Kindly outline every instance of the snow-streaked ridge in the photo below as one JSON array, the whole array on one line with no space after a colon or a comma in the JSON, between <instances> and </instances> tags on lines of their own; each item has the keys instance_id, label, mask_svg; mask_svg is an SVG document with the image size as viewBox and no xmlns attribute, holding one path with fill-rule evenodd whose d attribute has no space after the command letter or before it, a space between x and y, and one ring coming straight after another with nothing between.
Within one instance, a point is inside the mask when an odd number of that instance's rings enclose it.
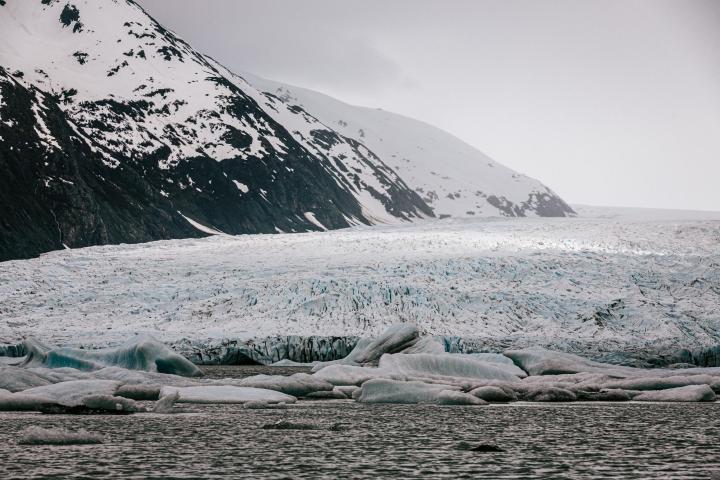
<instances>
[{"instance_id":1,"label":"snow-streaked ridge","mask_svg":"<svg viewBox=\"0 0 720 480\"><path fill-rule=\"evenodd\" d=\"M280 100L293 109L299 109L346 136L361 142L381 158L434 209L435 215L440 217L497 216L566 216L575 213L554 192L537 180L509 169L468 144L434 126L384 110L349 105L323 94L259 77L250 73L243 73L243 77L259 90L265 92L268 98ZM543 211L542 203L548 205Z\"/></svg>"}]
</instances>

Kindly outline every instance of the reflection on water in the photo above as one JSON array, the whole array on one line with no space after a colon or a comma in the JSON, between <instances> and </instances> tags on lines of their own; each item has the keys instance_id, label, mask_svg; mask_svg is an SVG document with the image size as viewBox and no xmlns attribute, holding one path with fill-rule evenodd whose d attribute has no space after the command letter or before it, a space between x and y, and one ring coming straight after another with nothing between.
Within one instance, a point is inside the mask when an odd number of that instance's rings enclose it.
<instances>
[{"instance_id":1,"label":"reflection on water","mask_svg":"<svg viewBox=\"0 0 720 480\"><path fill-rule=\"evenodd\" d=\"M629 403L521 404L481 406L365 405L349 401L307 401L282 410L249 410L236 405L189 405L188 413L172 415L140 414L128 416L48 416L31 413L0 413L0 478L77 477L100 476L150 478L389 478L531 478L709 478L720 469L718 452L720 404L639 404ZM20 431L31 425L85 430L102 433L107 441L101 445L65 446L22 446L15 444ZM315 423L327 427L340 422L341 430L266 430L263 425L280 420ZM484 453L458 449L460 443L500 445L505 451Z\"/></svg>"}]
</instances>

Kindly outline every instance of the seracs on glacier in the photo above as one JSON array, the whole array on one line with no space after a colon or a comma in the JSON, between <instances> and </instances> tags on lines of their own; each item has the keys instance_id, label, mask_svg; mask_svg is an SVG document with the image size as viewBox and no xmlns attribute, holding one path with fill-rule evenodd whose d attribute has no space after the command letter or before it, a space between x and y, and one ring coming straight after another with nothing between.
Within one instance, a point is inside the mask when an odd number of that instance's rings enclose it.
<instances>
[{"instance_id":1,"label":"seracs on glacier","mask_svg":"<svg viewBox=\"0 0 720 480\"><path fill-rule=\"evenodd\" d=\"M4 262L0 274L3 321L0 325L0 340L10 352L26 336L37 336L50 343L70 347L120 345L128 338L147 333L174 345L177 350L198 363L243 362L270 363L288 358L299 363L347 357L359 337L374 337L399 320L416 325L422 334L432 336L447 352L493 352L537 346L573 352L594 359L619 363L617 352L643 366L684 362L713 366L719 360L713 346L720 344L720 252L717 247L720 234L720 216L711 212L664 212L600 209L576 218L548 219L451 219L410 225L351 229L309 234L225 236L57 251L32 260ZM439 348L430 342L424 348Z\"/></svg>"}]
</instances>

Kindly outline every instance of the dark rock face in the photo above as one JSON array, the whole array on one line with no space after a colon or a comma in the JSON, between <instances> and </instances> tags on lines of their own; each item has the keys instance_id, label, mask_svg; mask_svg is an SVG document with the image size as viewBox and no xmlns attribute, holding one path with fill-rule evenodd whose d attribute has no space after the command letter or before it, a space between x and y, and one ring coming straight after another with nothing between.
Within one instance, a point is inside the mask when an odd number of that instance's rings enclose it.
<instances>
[{"instance_id":1,"label":"dark rock face","mask_svg":"<svg viewBox=\"0 0 720 480\"><path fill-rule=\"evenodd\" d=\"M544 217L558 217L573 216L577 214L570 206L559 197L550 191L546 192L534 192L530 194L528 200L520 204L516 204L503 197L498 197L494 195L490 195L486 197L487 202L501 211L505 216L512 217L525 217L529 212L533 212L539 216Z\"/></svg>"},{"instance_id":2,"label":"dark rock face","mask_svg":"<svg viewBox=\"0 0 720 480\"><path fill-rule=\"evenodd\" d=\"M100 155L76 134L54 98L39 91L33 91L21 85L0 68L0 92L3 98L0 114L5 122L0 122L0 172L0 202L4 207L0 212L0 260L30 257L49 250L120 242L137 242L180 236L201 236L176 211L173 205L152 188L136 167L128 165L115 169L107 167ZM47 148L46 139L39 137L33 110L40 111L59 148Z\"/></svg>"},{"instance_id":3,"label":"dark rock face","mask_svg":"<svg viewBox=\"0 0 720 480\"><path fill-rule=\"evenodd\" d=\"M182 215L229 234L291 232L319 229L300 213L311 210L319 222L330 229L348 227L348 217L368 222L355 198L329 175L325 165L299 145L277 124L277 130L286 136L281 139L292 148L281 158L274 152L261 159L230 158L219 162L206 156L187 159L171 169L161 169L157 162L168 155L166 148L134 160L121 158L117 167L112 166L90 139L79 135L53 95L25 87L0 67L0 92L2 96L0 131L0 171L0 201L4 207L0 212L0 260L31 257L50 250L116 243L130 243L173 238L202 237L203 233L192 226ZM144 106L106 102L111 110L126 115L139 115ZM96 133L111 132L115 125L112 118L97 117ZM423 210L428 207L409 189L399 197ZM49 132L47 137L39 136L35 111L39 111ZM234 105L259 116L263 113L248 100L247 105ZM234 180L254 187L247 194L239 191ZM273 173L291 168L294 174L279 178ZM187 188L188 177L196 180L196 188ZM50 135L57 148L47 146ZM243 143L239 137L232 142Z\"/></svg>"}]
</instances>

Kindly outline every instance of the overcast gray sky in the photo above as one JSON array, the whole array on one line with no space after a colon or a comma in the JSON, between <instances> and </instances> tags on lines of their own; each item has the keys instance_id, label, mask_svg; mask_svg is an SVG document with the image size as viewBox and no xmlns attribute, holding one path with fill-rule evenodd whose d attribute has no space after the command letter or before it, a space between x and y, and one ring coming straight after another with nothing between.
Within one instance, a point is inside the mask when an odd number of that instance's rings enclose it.
<instances>
[{"instance_id":1,"label":"overcast gray sky","mask_svg":"<svg viewBox=\"0 0 720 480\"><path fill-rule=\"evenodd\" d=\"M301 0L138 0L151 15L195 46L230 68L320 91L350 103L385 109L423 120L449 131L504 164L543 181L571 203L720 210L720 1L710 0Z\"/></svg>"}]
</instances>

